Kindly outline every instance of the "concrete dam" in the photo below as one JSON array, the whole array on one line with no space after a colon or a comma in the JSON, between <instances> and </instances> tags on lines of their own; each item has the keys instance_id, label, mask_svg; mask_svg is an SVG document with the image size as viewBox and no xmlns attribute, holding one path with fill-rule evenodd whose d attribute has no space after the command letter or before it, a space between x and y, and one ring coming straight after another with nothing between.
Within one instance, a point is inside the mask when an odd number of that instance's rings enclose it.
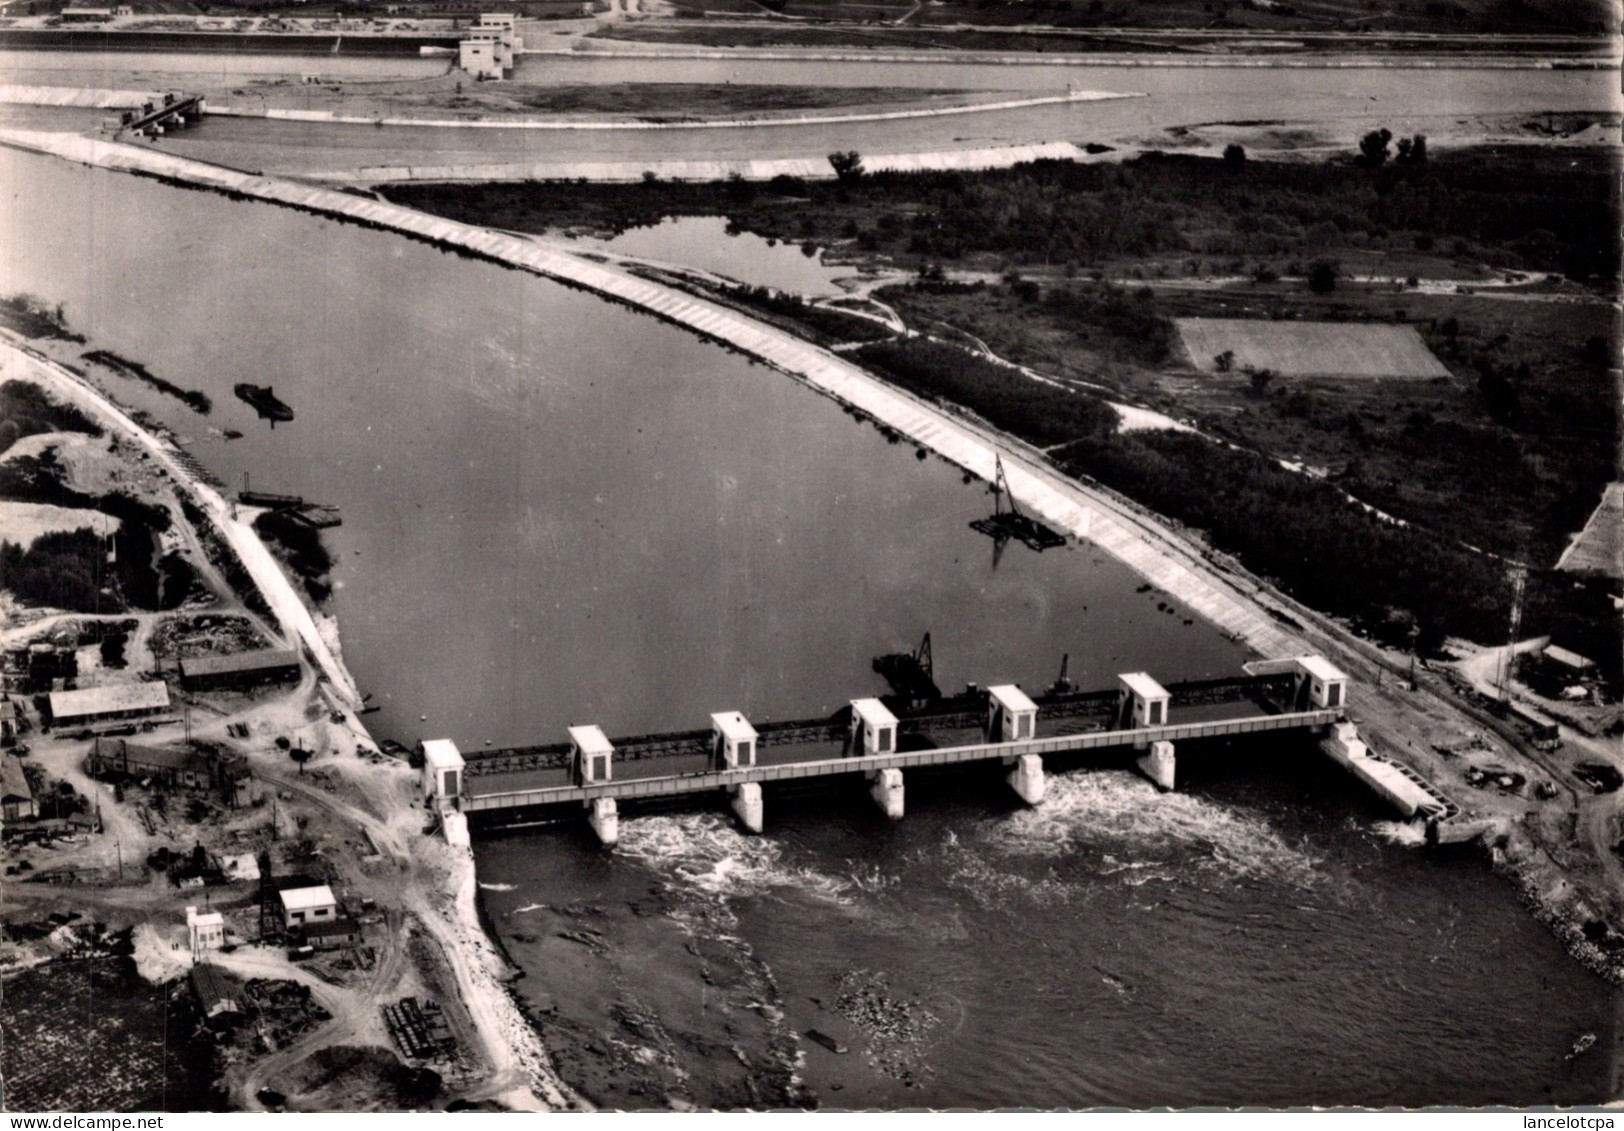
<instances>
[{"instance_id":1,"label":"concrete dam","mask_svg":"<svg viewBox=\"0 0 1624 1131\"><path fill-rule=\"evenodd\" d=\"M1041 805L1045 792L1045 758L1115 749L1131 752L1138 769L1165 792L1176 787L1178 744L1241 735L1304 729L1318 736L1319 748L1408 818L1423 817L1431 828L1452 819L1460 810L1432 784L1402 765L1370 752L1347 717L1347 676L1320 656L1249 662L1240 676L1162 685L1146 672L1122 673L1113 688L1080 692L1058 686L1035 699L1013 684L995 685L927 703L860 697L832 717L753 724L738 710L713 713L708 728L610 739L598 725L571 725L563 743L464 753L448 738L420 742L424 799L452 843L468 843L471 824L482 827L582 815L605 847L617 843L620 800L675 798L726 800L743 828L759 834L766 827L762 784L862 774L874 803L892 820L905 816L905 771L970 763L1000 763L1009 787L1027 805Z\"/></svg>"}]
</instances>

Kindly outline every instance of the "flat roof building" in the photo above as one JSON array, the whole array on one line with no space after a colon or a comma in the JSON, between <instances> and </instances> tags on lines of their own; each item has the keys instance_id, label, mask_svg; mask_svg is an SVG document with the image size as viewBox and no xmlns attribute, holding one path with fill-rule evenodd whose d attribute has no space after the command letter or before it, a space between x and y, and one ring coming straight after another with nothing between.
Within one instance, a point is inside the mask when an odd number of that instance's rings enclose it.
<instances>
[{"instance_id":1,"label":"flat roof building","mask_svg":"<svg viewBox=\"0 0 1624 1131\"><path fill-rule=\"evenodd\" d=\"M988 718L985 729L990 741L1005 742L1033 739L1036 732L1037 706L1018 686L1006 684L990 686L988 690Z\"/></svg>"},{"instance_id":2,"label":"flat roof building","mask_svg":"<svg viewBox=\"0 0 1624 1131\"><path fill-rule=\"evenodd\" d=\"M143 681L131 683L50 693L49 700L53 723L62 726L152 715L170 709L168 686L163 681Z\"/></svg>"},{"instance_id":3,"label":"flat roof building","mask_svg":"<svg viewBox=\"0 0 1624 1131\"><path fill-rule=\"evenodd\" d=\"M320 922L329 922L337 919L337 901L328 885L324 884L310 887L283 890L279 894L284 914L284 925L289 928L300 927Z\"/></svg>"},{"instance_id":4,"label":"flat roof building","mask_svg":"<svg viewBox=\"0 0 1624 1131\"><path fill-rule=\"evenodd\" d=\"M186 912L190 949L194 955L209 949L219 949L224 943L224 915L219 911L199 912L195 906L187 906Z\"/></svg>"},{"instance_id":5,"label":"flat roof building","mask_svg":"<svg viewBox=\"0 0 1624 1131\"><path fill-rule=\"evenodd\" d=\"M712 713L714 755L719 765L729 768L755 765L758 735L756 730L739 711Z\"/></svg>"},{"instance_id":6,"label":"flat roof building","mask_svg":"<svg viewBox=\"0 0 1624 1131\"><path fill-rule=\"evenodd\" d=\"M422 784L425 801L438 798L440 806L456 807L460 794L465 761L455 743L448 739L423 740L419 745L423 758Z\"/></svg>"},{"instance_id":7,"label":"flat roof building","mask_svg":"<svg viewBox=\"0 0 1624 1131\"><path fill-rule=\"evenodd\" d=\"M871 697L851 700L852 720L852 733L858 754L884 754L896 752L898 719L879 699Z\"/></svg>"},{"instance_id":8,"label":"flat roof building","mask_svg":"<svg viewBox=\"0 0 1624 1131\"><path fill-rule=\"evenodd\" d=\"M1146 672L1123 673L1118 676L1121 691L1131 703L1129 720L1132 727L1152 727L1165 725L1168 721L1170 695L1162 685Z\"/></svg>"}]
</instances>

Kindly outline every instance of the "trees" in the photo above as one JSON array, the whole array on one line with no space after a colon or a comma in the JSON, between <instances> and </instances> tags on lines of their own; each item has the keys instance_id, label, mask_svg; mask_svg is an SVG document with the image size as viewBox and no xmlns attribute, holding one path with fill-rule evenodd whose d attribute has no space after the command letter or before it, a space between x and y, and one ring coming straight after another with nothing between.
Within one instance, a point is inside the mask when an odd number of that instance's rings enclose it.
<instances>
[{"instance_id":1,"label":"trees","mask_svg":"<svg viewBox=\"0 0 1624 1131\"><path fill-rule=\"evenodd\" d=\"M1272 370L1267 368L1254 368L1249 366L1244 371L1248 378L1251 390L1254 396L1262 398L1277 374Z\"/></svg>"},{"instance_id":2,"label":"trees","mask_svg":"<svg viewBox=\"0 0 1624 1131\"><path fill-rule=\"evenodd\" d=\"M838 180L844 184L850 184L860 179L864 173L862 158L856 150L830 153L828 159L836 174Z\"/></svg>"},{"instance_id":3,"label":"trees","mask_svg":"<svg viewBox=\"0 0 1624 1131\"><path fill-rule=\"evenodd\" d=\"M1393 136L1390 130L1382 128L1365 134L1359 142L1360 155L1358 160L1361 165L1372 168L1382 166L1389 158L1389 145Z\"/></svg>"},{"instance_id":4,"label":"trees","mask_svg":"<svg viewBox=\"0 0 1624 1131\"><path fill-rule=\"evenodd\" d=\"M1417 134L1410 138L1398 139L1396 163L1400 164L1415 165L1424 164L1427 159L1427 144L1425 135Z\"/></svg>"},{"instance_id":5,"label":"trees","mask_svg":"<svg viewBox=\"0 0 1624 1131\"><path fill-rule=\"evenodd\" d=\"M1234 350L1227 349L1213 357L1214 367L1218 372L1225 373L1232 371L1235 358Z\"/></svg>"},{"instance_id":6,"label":"trees","mask_svg":"<svg viewBox=\"0 0 1624 1131\"><path fill-rule=\"evenodd\" d=\"M1311 264L1307 277L1309 289L1316 294L1328 294L1335 290L1339 272L1339 263L1334 259L1320 259Z\"/></svg>"},{"instance_id":7,"label":"trees","mask_svg":"<svg viewBox=\"0 0 1624 1131\"><path fill-rule=\"evenodd\" d=\"M1238 167L1246 164L1247 156L1243 146L1231 142L1223 151L1223 160L1229 167Z\"/></svg>"}]
</instances>

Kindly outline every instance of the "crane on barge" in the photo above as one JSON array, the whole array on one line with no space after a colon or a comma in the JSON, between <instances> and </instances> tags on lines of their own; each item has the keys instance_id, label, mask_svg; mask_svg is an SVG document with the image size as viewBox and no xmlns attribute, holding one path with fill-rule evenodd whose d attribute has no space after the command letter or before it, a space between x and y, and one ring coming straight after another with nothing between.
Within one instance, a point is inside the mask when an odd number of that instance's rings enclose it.
<instances>
[{"instance_id":1,"label":"crane on barge","mask_svg":"<svg viewBox=\"0 0 1624 1131\"><path fill-rule=\"evenodd\" d=\"M1037 552L1067 544L1065 536L1022 512L1011 491L1000 455L995 457L995 476L994 481L995 515L973 521L969 524L972 529L993 538L995 545L995 563L1001 555L1003 548L1011 538L1017 540Z\"/></svg>"}]
</instances>

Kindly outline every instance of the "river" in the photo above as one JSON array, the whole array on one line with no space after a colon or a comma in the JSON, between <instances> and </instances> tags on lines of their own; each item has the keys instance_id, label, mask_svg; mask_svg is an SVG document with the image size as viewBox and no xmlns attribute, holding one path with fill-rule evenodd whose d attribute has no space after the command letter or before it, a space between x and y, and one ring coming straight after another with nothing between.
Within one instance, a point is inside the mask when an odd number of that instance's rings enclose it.
<instances>
[{"instance_id":1,"label":"river","mask_svg":"<svg viewBox=\"0 0 1624 1131\"><path fill-rule=\"evenodd\" d=\"M1232 673L1246 653L1088 546L1002 557L966 524L992 507L983 485L880 434L792 380L647 318L530 277L326 219L5 152L0 293L34 292L93 340L215 400L208 418L133 382L112 386L117 397L168 422L220 476L341 506L334 602L350 668L384 707L371 721L380 739L450 736L463 745L558 741L567 723L597 722L611 732L702 726L708 712L738 707L757 720L823 713L880 688L869 659L932 634L940 682L1049 681L1065 652L1084 687L1141 667L1166 680ZM1045 808L1021 812L996 776L910 774L907 819L887 824L861 793L768 794L766 837L740 837L718 812L628 813L620 853L603 854L577 829L534 830L481 839L476 852L492 921L528 977L519 985L571 1080L606 1104L819 1102L824 1105L1572 1102L1603 1096L1621 996L1571 961L1476 856L1427 854L1300 740L1181 755L1181 792L1163 797L1119 766L1084 766L1054 776ZM297 418L272 430L230 393L237 381L272 385ZM839 1056L800 1035L813 1027L852 1049ZM1595 1052L1564 1059L1582 1033L1600 1037Z\"/></svg>"},{"instance_id":2,"label":"river","mask_svg":"<svg viewBox=\"0 0 1624 1131\"><path fill-rule=\"evenodd\" d=\"M915 64L873 62L574 58L565 55L523 57L514 77L530 84L719 83L913 88L931 91L1011 92L1026 96L1061 93L1068 87L1144 95L1139 97L900 121L728 129L585 132L377 127L214 117L161 143L183 155L263 172L340 171L370 166L792 158L820 158L834 150L897 154L1055 141L1098 142L1177 148L1180 129L1223 122L1278 126L1280 147L1347 146L1369 129L1386 126L1399 136L1420 132L1445 145L1455 136L1478 137L1525 116L1572 112L1611 113L1618 107L1618 72L1472 69L1263 69L1253 66L1183 68L1159 66ZM142 87L206 82L245 57L107 56L92 60L71 52L0 52L0 67L16 67L14 82L111 84L106 74L142 67L120 77L117 85ZM6 107L5 119L30 128L88 128L108 113ZM353 82L377 78L398 61L333 58L332 78ZM271 72L325 71L326 61L249 56ZM419 60L401 60L401 77L426 77ZM252 106L253 94L225 100Z\"/></svg>"}]
</instances>

